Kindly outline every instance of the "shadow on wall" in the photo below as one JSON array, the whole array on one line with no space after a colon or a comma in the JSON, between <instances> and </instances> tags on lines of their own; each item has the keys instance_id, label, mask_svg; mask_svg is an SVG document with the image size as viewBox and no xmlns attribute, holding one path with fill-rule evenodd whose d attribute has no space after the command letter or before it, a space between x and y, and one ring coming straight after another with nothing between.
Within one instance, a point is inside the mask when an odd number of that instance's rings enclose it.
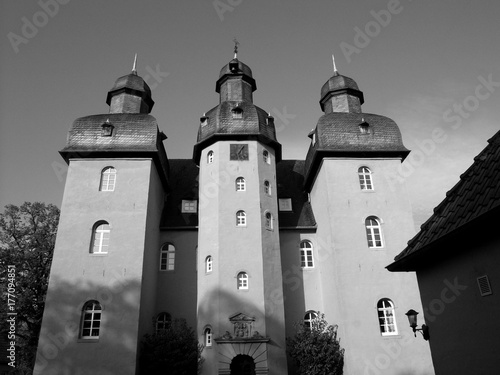
<instances>
[{"instance_id":1,"label":"shadow on wall","mask_svg":"<svg viewBox=\"0 0 500 375\"><path fill-rule=\"evenodd\" d=\"M223 343L213 343L218 348L213 352L207 352L206 348L202 354L205 359L203 370L210 371L210 366L215 365L214 361L218 363L220 368L229 368L232 359L238 355L249 355L255 360L256 370L263 369L268 366L275 368L280 365L272 360L281 354L284 360L286 347L284 340L285 336L285 330L284 321L280 321L279 316L275 316L278 308L283 308L281 299L281 306L271 304L264 323L264 305L262 301L251 301L242 291L242 298L238 298L235 294L218 289L207 293L199 303L198 314L200 326L209 325L214 327L213 336L214 340L221 338L228 332L232 337ZM252 337L256 332L265 338L269 338L267 345L261 345L260 349L255 349L258 344L235 344L230 342L237 335L235 327L229 318L239 313L255 318L248 336ZM220 311L226 311L226 316L219 316L220 327L216 328L218 324L215 320L216 312L220 307ZM267 350L267 355L262 354ZM275 371L272 373L280 373Z\"/></svg>"},{"instance_id":2,"label":"shadow on wall","mask_svg":"<svg viewBox=\"0 0 500 375\"><path fill-rule=\"evenodd\" d=\"M108 286L99 285L95 283L69 283L51 279L51 289L47 299L43 319L42 329L39 341L34 375L49 374L81 375L92 374L106 375L117 374L135 374L138 344L137 336L139 319L138 314L140 291L140 285L136 282L128 282L126 278L120 277ZM102 308L101 315L94 311L92 326L99 329L98 339L87 339L81 338L82 330L82 309L85 303L92 300L97 301Z\"/></svg>"}]
</instances>

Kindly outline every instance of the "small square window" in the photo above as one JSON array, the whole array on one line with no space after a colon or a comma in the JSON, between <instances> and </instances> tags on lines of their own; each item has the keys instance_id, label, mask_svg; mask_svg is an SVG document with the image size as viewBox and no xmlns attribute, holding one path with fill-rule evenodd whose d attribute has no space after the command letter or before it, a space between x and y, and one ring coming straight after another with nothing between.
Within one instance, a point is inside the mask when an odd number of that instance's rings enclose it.
<instances>
[{"instance_id":1,"label":"small square window","mask_svg":"<svg viewBox=\"0 0 500 375\"><path fill-rule=\"evenodd\" d=\"M279 208L280 211L286 211L291 212L292 210L292 202L291 198L284 198L278 200Z\"/></svg>"},{"instance_id":2,"label":"small square window","mask_svg":"<svg viewBox=\"0 0 500 375\"><path fill-rule=\"evenodd\" d=\"M197 200L182 200L182 207L181 212L184 213L196 213L197 211Z\"/></svg>"}]
</instances>

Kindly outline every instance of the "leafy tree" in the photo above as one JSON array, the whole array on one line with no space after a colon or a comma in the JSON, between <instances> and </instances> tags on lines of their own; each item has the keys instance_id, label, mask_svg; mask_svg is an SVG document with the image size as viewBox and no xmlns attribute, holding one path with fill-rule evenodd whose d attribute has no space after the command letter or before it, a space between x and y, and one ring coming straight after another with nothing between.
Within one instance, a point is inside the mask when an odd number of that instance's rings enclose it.
<instances>
[{"instance_id":1,"label":"leafy tree","mask_svg":"<svg viewBox=\"0 0 500 375\"><path fill-rule=\"evenodd\" d=\"M343 375L344 351L340 346L339 340L337 338L337 325L329 325L325 319L323 314L320 314L310 323L310 327L302 322L296 323L296 335L287 339L288 354L295 360L300 375Z\"/></svg>"},{"instance_id":2,"label":"leafy tree","mask_svg":"<svg viewBox=\"0 0 500 375\"><path fill-rule=\"evenodd\" d=\"M166 374L173 375L191 375L199 373L203 360L201 354L204 346L198 343L194 330L188 326L184 319L173 319L165 330L160 330L153 334L146 334L142 340L140 361L141 367L141 374L154 375Z\"/></svg>"},{"instance_id":3,"label":"leafy tree","mask_svg":"<svg viewBox=\"0 0 500 375\"><path fill-rule=\"evenodd\" d=\"M48 281L59 217L59 209L51 204L25 202L21 207L13 205L7 205L4 212L0 214L0 295L2 299L0 306L0 312L3 317L9 308L16 312L16 370L12 373L21 374L32 374L41 324ZM8 297L7 293L8 279L12 280L8 275L8 270L14 270L15 292ZM0 326L1 335L5 338L8 328L6 319L2 319ZM9 302L15 302L8 307L7 301L10 296Z\"/></svg>"}]
</instances>

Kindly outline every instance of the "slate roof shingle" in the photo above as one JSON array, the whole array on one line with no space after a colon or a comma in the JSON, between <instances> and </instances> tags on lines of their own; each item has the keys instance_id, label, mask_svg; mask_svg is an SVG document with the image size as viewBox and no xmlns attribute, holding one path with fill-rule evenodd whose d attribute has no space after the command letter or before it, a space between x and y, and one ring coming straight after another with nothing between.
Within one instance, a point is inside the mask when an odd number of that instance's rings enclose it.
<instances>
[{"instance_id":1,"label":"slate roof shingle","mask_svg":"<svg viewBox=\"0 0 500 375\"><path fill-rule=\"evenodd\" d=\"M455 232L494 209L500 208L500 130L493 137L488 140L488 144L482 152L474 158L474 162L460 177L460 181L450 190L446 194L446 198L435 208L432 216L422 225L419 233L408 242L408 246L395 258L395 262L387 267L391 270L399 270L403 261L409 262L408 257L416 258L424 250L440 239Z\"/></svg>"}]
</instances>

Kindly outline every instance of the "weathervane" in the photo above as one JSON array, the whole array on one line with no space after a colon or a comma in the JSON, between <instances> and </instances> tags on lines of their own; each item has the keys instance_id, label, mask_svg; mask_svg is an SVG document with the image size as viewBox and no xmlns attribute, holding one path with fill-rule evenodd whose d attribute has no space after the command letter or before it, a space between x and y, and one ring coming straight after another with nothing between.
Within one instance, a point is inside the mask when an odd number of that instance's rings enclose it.
<instances>
[{"instance_id":1,"label":"weathervane","mask_svg":"<svg viewBox=\"0 0 500 375\"><path fill-rule=\"evenodd\" d=\"M338 72L336 66L334 55L332 53L332 57L333 65L334 75L338 75Z\"/></svg>"},{"instance_id":2,"label":"weathervane","mask_svg":"<svg viewBox=\"0 0 500 375\"><path fill-rule=\"evenodd\" d=\"M137 75L136 62L137 64L137 54L136 52L134 59L133 67L132 72L133 74Z\"/></svg>"},{"instance_id":3,"label":"weathervane","mask_svg":"<svg viewBox=\"0 0 500 375\"><path fill-rule=\"evenodd\" d=\"M235 37L233 40L234 44L235 42L234 51L234 59L237 59L238 47L240 44Z\"/></svg>"}]
</instances>

